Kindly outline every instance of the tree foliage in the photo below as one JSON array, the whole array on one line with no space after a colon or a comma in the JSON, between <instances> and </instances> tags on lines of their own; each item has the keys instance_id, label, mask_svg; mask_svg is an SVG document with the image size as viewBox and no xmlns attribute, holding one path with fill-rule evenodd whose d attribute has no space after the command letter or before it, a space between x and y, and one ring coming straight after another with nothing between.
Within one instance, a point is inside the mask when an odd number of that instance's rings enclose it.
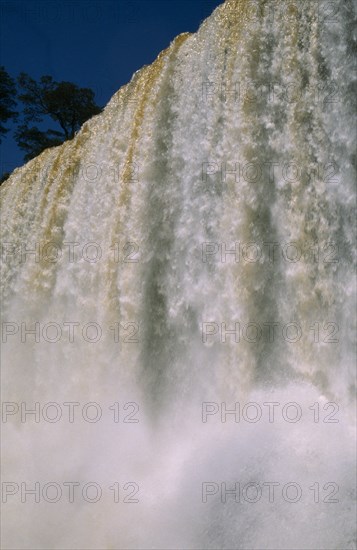
<instances>
[{"instance_id":1,"label":"tree foliage","mask_svg":"<svg viewBox=\"0 0 357 550\"><path fill-rule=\"evenodd\" d=\"M3 66L0 66L0 144L1 142L1 136L4 136L10 129L3 125L5 124L11 119L15 119L18 113L12 109L16 106L16 87L15 82L8 74Z\"/></svg>"},{"instance_id":2,"label":"tree foliage","mask_svg":"<svg viewBox=\"0 0 357 550\"><path fill-rule=\"evenodd\" d=\"M27 153L24 156L24 160L27 161L38 155L47 148L59 145L63 143L63 134L60 132L52 130L48 130L44 132L40 130L35 126L30 127L26 124L22 124L17 129L15 133L15 138L19 147Z\"/></svg>"},{"instance_id":3,"label":"tree foliage","mask_svg":"<svg viewBox=\"0 0 357 550\"><path fill-rule=\"evenodd\" d=\"M24 105L24 121L16 131L15 136L18 146L26 152L25 160L32 159L46 148L63 143L65 140L72 139L83 123L93 116L101 112L101 108L94 102L94 92L87 88L81 88L70 82L55 82L51 76L42 76L38 82L25 73L21 73L18 79L18 84L22 92L18 97ZM48 129L44 131L35 126L29 126L34 122L43 123L49 119L58 124L59 130Z\"/></svg>"}]
</instances>

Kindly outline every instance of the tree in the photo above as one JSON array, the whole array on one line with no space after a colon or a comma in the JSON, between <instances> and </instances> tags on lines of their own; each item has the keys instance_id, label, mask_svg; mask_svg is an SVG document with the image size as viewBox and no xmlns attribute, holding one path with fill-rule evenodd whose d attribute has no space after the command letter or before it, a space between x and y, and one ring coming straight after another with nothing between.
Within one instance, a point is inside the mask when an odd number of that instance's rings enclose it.
<instances>
[{"instance_id":1,"label":"tree","mask_svg":"<svg viewBox=\"0 0 357 550\"><path fill-rule=\"evenodd\" d=\"M1 175L0 180L0 185L8 179L10 175L10 172L5 172Z\"/></svg>"},{"instance_id":2,"label":"tree","mask_svg":"<svg viewBox=\"0 0 357 550\"><path fill-rule=\"evenodd\" d=\"M100 113L102 109L94 102L94 92L87 88L81 88L71 82L55 82L51 76L43 76L38 83L25 73L21 73L18 79L19 87L24 91L18 96L24 105L24 122L18 129L15 136L19 147L26 151L25 161L36 156L46 148L63 143L64 140L72 139L83 123L93 116ZM45 118L50 118L59 125L61 131L50 129L43 131L35 126L28 126L32 122L43 123Z\"/></svg>"},{"instance_id":3,"label":"tree","mask_svg":"<svg viewBox=\"0 0 357 550\"><path fill-rule=\"evenodd\" d=\"M48 130L45 132L39 130L36 126L30 127L25 124L19 126L15 133L15 138L19 147L26 152L24 159L26 161L30 160L41 153L44 149L62 144L64 140L61 132L52 130Z\"/></svg>"},{"instance_id":4,"label":"tree","mask_svg":"<svg viewBox=\"0 0 357 550\"><path fill-rule=\"evenodd\" d=\"M16 98L16 87L15 82L8 74L3 66L0 66L0 136L4 136L4 135L10 130L3 125L10 119L15 119L18 113L12 110L16 105L15 96ZM1 137L0 138L0 144L1 142Z\"/></svg>"}]
</instances>

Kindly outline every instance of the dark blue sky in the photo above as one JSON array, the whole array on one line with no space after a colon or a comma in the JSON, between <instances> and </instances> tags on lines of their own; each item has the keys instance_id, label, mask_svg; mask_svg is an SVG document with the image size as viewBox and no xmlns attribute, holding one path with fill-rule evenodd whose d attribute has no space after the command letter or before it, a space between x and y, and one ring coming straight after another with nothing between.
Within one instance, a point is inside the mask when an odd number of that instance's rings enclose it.
<instances>
[{"instance_id":1,"label":"dark blue sky","mask_svg":"<svg viewBox=\"0 0 357 550\"><path fill-rule=\"evenodd\" d=\"M129 81L133 73L144 65L152 62L161 50L168 46L174 37L183 32L195 32L201 23L223 0L64 0L32 1L28 0L4 1L0 5L1 26L0 49L0 62L13 78L23 71L36 79L48 73L58 81L71 81L83 87L90 87L95 91L97 104L104 106L119 87ZM12 132L8 133L1 144L0 159L0 174L23 164L23 152L19 151L12 137Z\"/></svg>"}]
</instances>

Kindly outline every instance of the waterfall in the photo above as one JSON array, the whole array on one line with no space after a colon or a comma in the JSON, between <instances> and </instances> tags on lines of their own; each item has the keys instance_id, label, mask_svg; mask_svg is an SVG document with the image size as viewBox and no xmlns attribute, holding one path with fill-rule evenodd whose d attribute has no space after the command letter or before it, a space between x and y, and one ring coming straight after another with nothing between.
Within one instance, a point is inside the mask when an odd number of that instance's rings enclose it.
<instances>
[{"instance_id":1,"label":"waterfall","mask_svg":"<svg viewBox=\"0 0 357 550\"><path fill-rule=\"evenodd\" d=\"M3 541L6 548L111 549L355 549L354 531L354 422L356 297L355 292L355 132L352 122L355 109L354 34L355 8L352 2L225 0L194 34L180 34L150 66L144 66L114 95L102 113L86 122L73 139L46 151L16 170L2 186L2 428L7 447L3 457Z\"/></svg>"}]
</instances>

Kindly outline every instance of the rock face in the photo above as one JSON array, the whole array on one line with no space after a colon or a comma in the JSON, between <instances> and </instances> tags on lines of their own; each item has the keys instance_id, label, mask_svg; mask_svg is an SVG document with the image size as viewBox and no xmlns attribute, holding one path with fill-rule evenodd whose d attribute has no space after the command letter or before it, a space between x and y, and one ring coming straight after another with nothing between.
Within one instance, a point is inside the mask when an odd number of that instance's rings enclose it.
<instances>
[{"instance_id":1,"label":"rock face","mask_svg":"<svg viewBox=\"0 0 357 550\"><path fill-rule=\"evenodd\" d=\"M88 121L71 141L47 151L14 172L1 188L2 204L3 396L8 446L4 461L7 501L4 505L4 545L10 548L240 548L354 548L352 534L353 441L350 436L354 371L353 322L355 318L354 270L354 141L353 4L348 0L338 3L229 0L216 9L195 34L183 34L116 93L102 113ZM38 481L38 505L20 484L33 489ZM68 483L80 483L72 497ZM235 486L237 495L224 494ZM271 482L279 483L273 496Z\"/></svg>"}]
</instances>

